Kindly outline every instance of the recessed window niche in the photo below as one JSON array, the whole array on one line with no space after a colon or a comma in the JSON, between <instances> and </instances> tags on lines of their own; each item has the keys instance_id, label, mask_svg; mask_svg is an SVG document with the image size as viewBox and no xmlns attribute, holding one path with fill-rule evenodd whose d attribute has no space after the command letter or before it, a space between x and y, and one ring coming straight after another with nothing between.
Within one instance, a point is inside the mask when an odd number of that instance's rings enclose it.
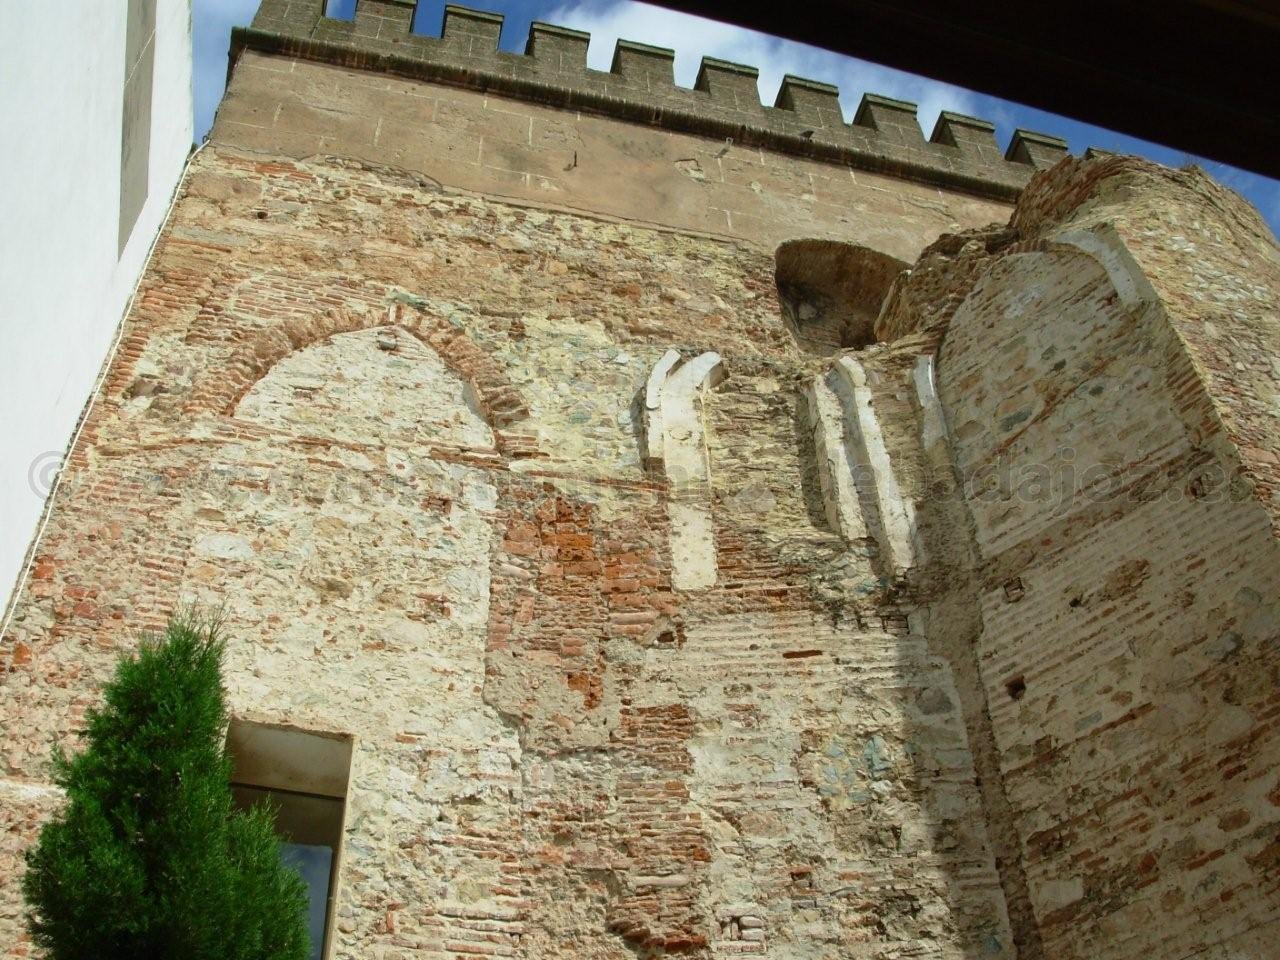
<instances>
[{"instance_id":1,"label":"recessed window niche","mask_svg":"<svg viewBox=\"0 0 1280 960\"><path fill-rule=\"evenodd\" d=\"M266 802L274 812L276 829L281 839L282 858L298 870L307 886L309 899L310 960L321 960L329 956L339 871L353 741L349 735L313 732L285 726L233 720L228 729L227 748L232 764L231 783L234 802L242 810Z\"/></svg>"}]
</instances>

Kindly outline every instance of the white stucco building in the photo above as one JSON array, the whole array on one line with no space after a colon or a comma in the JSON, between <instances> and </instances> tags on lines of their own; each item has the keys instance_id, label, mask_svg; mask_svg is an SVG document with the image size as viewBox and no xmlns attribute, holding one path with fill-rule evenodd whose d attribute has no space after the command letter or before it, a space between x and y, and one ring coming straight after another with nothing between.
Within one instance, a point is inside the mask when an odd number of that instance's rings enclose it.
<instances>
[{"instance_id":1,"label":"white stucco building","mask_svg":"<svg viewBox=\"0 0 1280 960\"><path fill-rule=\"evenodd\" d=\"M0 39L0 176L4 230L0 234L0 607L7 605L62 456L96 380L192 146L192 71L191 0L129 0L118 3L18 3L6 5L5 30Z\"/></svg>"}]
</instances>

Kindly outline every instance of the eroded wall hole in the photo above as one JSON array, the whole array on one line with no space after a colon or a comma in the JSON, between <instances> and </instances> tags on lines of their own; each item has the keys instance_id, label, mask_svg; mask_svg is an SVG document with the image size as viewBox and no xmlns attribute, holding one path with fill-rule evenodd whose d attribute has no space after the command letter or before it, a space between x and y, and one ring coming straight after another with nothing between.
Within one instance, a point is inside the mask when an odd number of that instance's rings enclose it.
<instances>
[{"instance_id":1,"label":"eroded wall hole","mask_svg":"<svg viewBox=\"0 0 1280 960\"><path fill-rule=\"evenodd\" d=\"M904 262L869 248L831 240L804 239L784 242L776 251L775 279L785 321L802 348L817 355L830 355L844 349L860 349L877 342L875 326L882 305L894 280L908 266Z\"/></svg>"}]
</instances>

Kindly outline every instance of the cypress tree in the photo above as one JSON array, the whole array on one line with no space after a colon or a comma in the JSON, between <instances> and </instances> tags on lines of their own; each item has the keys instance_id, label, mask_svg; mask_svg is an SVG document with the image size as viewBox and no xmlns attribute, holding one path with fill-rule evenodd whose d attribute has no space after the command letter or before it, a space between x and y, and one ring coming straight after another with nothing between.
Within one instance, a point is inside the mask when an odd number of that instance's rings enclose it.
<instances>
[{"instance_id":1,"label":"cypress tree","mask_svg":"<svg viewBox=\"0 0 1280 960\"><path fill-rule=\"evenodd\" d=\"M71 757L55 750L53 779L65 790L67 803L29 852L23 886L32 936L52 960L300 960L308 957L307 896L301 877L282 863L271 810L259 806L246 813L235 810L229 784L230 762L223 746L227 715L221 672L224 648L217 623L187 614L170 622L163 637L144 639L136 656L123 659L105 689L103 705L89 713L82 751Z\"/></svg>"}]
</instances>

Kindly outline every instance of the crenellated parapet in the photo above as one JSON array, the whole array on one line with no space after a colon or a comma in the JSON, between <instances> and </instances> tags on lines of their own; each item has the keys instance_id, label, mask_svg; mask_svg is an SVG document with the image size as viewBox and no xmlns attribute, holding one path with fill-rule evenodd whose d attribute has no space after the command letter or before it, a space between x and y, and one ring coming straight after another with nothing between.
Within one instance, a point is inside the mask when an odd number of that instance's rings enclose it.
<instances>
[{"instance_id":1,"label":"crenellated parapet","mask_svg":"<svg viewBox=\"0 0 1280 960\"><path fill-rule=\"evenodd\" d=\"M850 124L845 122L836 86L791 75L784 77L773 106L760 102L757 68L704 56L692 89L674 83L674 50L619 39L609 72L587 67L588 33L544 23L533 22L522 54L498 50L503 16L454 5L446 5L439 37L412 33L417 0L358 0L353 21L324 17L322 0L264 0L251 26L233 33L232 62L245 48L486 91L562 108L575 109L873 171L1001 199L1013 199L1035 171L1052 165L1067 153L1066 141L1042 134L1017 130L1004 154L999 150L991 122L944 111L927 139L918 124L915 104L866 92Z\"/></svg>"}]
</instances>

